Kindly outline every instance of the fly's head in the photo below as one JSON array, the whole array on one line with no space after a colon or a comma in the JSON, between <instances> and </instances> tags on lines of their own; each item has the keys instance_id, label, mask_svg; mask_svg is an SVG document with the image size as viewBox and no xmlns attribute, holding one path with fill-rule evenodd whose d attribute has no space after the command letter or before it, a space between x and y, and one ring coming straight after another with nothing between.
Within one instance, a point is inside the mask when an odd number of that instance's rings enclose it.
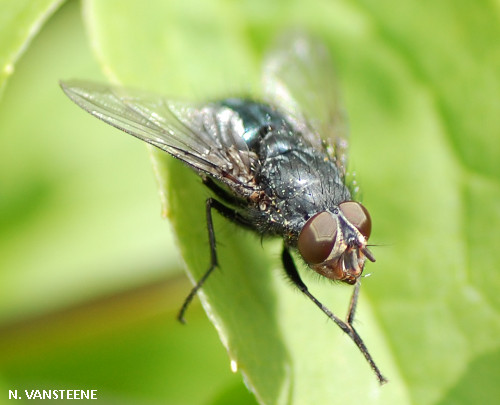
<instances>
[{"instance_id":1,"label":"fly's head","mask_svg":"<svg viewBox=\"0 0 500 405\"><path fill-rule=\"evenodd\" d=\"M316 272L330 279L341 281L354 285L362 273L366 259L374 262L375 258L367 247L367 241L371 232L371 218L365 207L356 201L345 201L331 211L322 211L309 218L300 233L297 245L299 252L308 265Z\"/></svg>"}]
</instances>

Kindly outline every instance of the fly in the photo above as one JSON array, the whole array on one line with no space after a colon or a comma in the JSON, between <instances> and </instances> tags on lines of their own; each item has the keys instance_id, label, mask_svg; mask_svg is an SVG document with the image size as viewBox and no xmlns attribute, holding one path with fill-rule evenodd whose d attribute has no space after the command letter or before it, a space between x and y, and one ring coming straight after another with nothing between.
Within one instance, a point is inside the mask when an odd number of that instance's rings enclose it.
<instances>
[{"instance_id":1,"label":"fly","mask_svg":"<svg viewBox=\"0 0 500 405\"><path fill-rule=\"evenodd\" d=\"M188 295L178 315L179 321L184 321L184 314L191 301L218 264L212 216L213 210L230 220L263 236L274 236L283 238L282 261L286 274L299 289L352 339L372 368L381 384L387 382L353 325L360 287L360 280L366 260L376 261L367 244L372 226L368 210L355 199L355 191L346 184L346 172L348 139L344 113L340 105L332 66L327 50L319 43L305 36L291 35L279 44L267 57L263 66L263 95L260 100L233 98L204 103L181 102L111 86L81 81L61 82L62 89L71 100L96 117L178 158L196 171L214 196L206 200L206 215L211 257L210 266ZM290 250L296 250L310 268L326 278L355 285L345 321L338 317L313 296L299 275Z\"/></svg>"}]
</instances>

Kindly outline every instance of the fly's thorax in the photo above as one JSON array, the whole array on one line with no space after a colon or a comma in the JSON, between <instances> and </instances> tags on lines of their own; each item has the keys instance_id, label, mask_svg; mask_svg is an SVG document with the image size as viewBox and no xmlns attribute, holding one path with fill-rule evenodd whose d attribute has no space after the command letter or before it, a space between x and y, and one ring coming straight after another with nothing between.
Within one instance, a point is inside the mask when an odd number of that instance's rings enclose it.
<instances>
[{"instance_id":1,"label":"fly's thorax","mask_svg":"<svg viewBox=\"0 0 500 405\"><path fill-rule=\"evenodd\" d=\"M345 201L332 209L319 212L307 220L300 233L297 242L297 247L302 257L311 268L320 274L330 279L346 282L353 285L362 274L366 258L372 261L376 261L366 245L371 232L371 218L365 207L356 201Z\"/></svg>"}]
</instances>

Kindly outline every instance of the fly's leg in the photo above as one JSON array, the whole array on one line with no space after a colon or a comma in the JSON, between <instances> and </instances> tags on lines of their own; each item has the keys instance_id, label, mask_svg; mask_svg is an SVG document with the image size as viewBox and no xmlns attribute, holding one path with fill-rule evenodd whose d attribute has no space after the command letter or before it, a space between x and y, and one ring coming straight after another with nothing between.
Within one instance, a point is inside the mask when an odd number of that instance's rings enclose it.
<instances>
[{"instance_id":1,"label":"fly's leg","mask_svg":"<svg viewBox=\"0 0 500 405\"><path fill-rule=\"evenodd\" d=\"M202 178L203 184L207 187L221 200L229 204L237 206L241 206L245 204L245 200L239 199L215 182L210 176L204 175Z\"/></svg>"},{"instance_id":2,"label":"fly's leg","mask_svg":"<svg viewBox=\"0 0 500 405\"><path fill-rule=\"evenodd\" d=\"M353 325L352 324L354 320L355 311L356 311L359 294L360 286L360 281L359 278L354 287L354 289L351 298L347 316L346 320L349 325Z\"/></svg>"},{"instance_id":3,"label":"fly's leg","mask_svg":"<svg viewBox=\"0 0 500 405\"><path fill-rule=\"evenodd\" d=\"M208 198L206 201L206 217L209 243L210 247L210 266L203 275L197 282L186 298L178 314L177 318L181 323L185 323L184 315L188 307L197 293L214 270L218 266L218 262L216 248L216 241L212 217L212 208L213 208L225 217L238 223L244 220L238 213L220 202L212 198Z\"/></svg>"},{"instance_id":4,"label":"fly's leg","mask_svg":"<svg viewBox=\"0 0 500 405\"><path fill-rule=\"evenodd\" d=\"M375 373L380 384L383 384L388 381L382 374L374 361L360 336L354 328L351 322L353 320L359 292L359 283L356 284L349 310L347 318L347 323L343 321L333 313L310 293L306 285L304 284L299 275L292 257L286 245L283 250L282 257L283 264L287 275L290 279L299 289L302 292L332 320L340 327L340 329L350 337L364 356L372 369Z\"/></svg>"}]
</instances>

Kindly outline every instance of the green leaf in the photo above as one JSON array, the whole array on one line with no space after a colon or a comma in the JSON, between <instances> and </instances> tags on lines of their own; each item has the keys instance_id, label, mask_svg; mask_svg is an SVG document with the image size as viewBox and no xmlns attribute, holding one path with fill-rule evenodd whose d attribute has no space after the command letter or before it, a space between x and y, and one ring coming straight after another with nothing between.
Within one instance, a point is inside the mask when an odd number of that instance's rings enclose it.
<instances>
[{"instance_id":1,"label":"green leaf","mask_svg":"<svg viewBox=\"0 0 500 405\"><path fill-rule=\"evenodd\" d=\"M90 1L84 2L89 33L102 68L113 81L157 91L172 97L211 98L258 88L259 61L266 46L284 26L306 26L326 40L336 59L351 123L351 158L374 222L373 243L385 245L374 249L378 261L366 270L374 275L364 281L357 326L369 349L390 383L380 388L354 344L285 281L279 270L279 245L265 242L262 249L257 238L216 217L215 223L221 269L212 276L199 296L232 360L262 404L347 403L464 403L465 398L480 401L484 386L494 390L495 384L464 386L464 378L478 370L488 370L482 381L494 379L500 332L498 256L493 253L500 242L499 129L500 59L496 44L499 35L498 12L487 2L423 4L416 1L400 3L373 1L334 3L318 1L304 2L176 2ZM199 279L209 264L204 205L207 194L196 175L174 160L154 152L154 162L163 195L168 195L168 215L176 229L179 245L193 280ZM349 288L305 278L313 293L339 315L347 308Z\"/></svg>"},{"instance_id":2,"label":"green leaf","mask_svg":"<svg viewBox=\"0 0 500 405\"><path fill-rule=\"evenodd\" d=\"M26 0L0 0L0 8L2 11L0 15L0 95L8 77L14 72L14 65L32 39L38 32L44 23L57 9L64 0L40 0L36 1Z\"/></svg>"}]
</instances>

